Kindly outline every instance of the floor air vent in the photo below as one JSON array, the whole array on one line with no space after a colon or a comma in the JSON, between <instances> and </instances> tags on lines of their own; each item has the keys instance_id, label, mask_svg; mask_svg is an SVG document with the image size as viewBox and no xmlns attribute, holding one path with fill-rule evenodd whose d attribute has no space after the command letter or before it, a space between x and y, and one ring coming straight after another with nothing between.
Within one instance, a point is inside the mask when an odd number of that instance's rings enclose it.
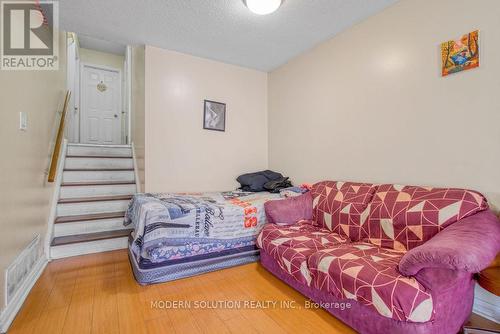
<instances>
[{"instance_id":1,"label":"floor air vent","mask_svg":"<svg viewBox=\"0 0 500 334\"><path fill-rule=\"evenodd\" d=\"M16 294L21 286L25 283L26 279L32 271L32 270L42 256L43 252L43 248L40 239L40 235L37 235L21 253L9 266L6 271L6 304L8 304Z\"/></svg>"}]
</instances>

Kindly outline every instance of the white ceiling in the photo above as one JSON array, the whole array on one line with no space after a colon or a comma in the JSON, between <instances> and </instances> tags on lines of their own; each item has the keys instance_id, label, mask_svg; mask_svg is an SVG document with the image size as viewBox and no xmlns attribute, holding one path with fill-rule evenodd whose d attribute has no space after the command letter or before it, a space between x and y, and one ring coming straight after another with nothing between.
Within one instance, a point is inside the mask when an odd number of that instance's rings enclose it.
<instances>
[{"instance_id":1,"label":"white ceiling","mask_svg":"<svg viewBox=\"0 0 500 334\"><path fill-rule=\"evenodd\" d=\"M246 8L242 0L60 0L60 24L62 29L80 34L121 44L145 44L265 71L270 71L285 63L292 58L398 1L399 0L284 0L282 7L274 13L266 16L259 16L252 13Z\"/></svg>"},{"instance_id":2,"label":"white ceiling","mask_svg":"<svg viewBox=\"0 0 500 334\"><path fill-rule=\"evenodd\" d=\"M78 34L78 39L80 47L93 50L119 55L125 55L126 49L126 45L117 43L114 42L87 36L82 34Z\"/></svg>"}]
</instances>

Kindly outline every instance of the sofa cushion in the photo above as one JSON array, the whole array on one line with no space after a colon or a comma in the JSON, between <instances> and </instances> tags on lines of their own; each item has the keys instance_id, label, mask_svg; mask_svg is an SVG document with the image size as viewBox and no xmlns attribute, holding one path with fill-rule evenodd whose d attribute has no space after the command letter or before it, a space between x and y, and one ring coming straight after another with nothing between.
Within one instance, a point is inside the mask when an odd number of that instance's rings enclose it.
<instances>
[{"instance_id":1,"label":"sofa cushion","mask_svg":"<svg viewBox=\"0 0 500 334\"><path fill-rule=\"evenodd\" d=\"M267 201L264 205L267 219L269 223L281 225L291 225L296 223L301 220L310 220L312 217L312 198L310 192L294 197L279 200Z\"/></svg>"},{"instance_id":2,"label":"sofa cushion","mask_svg":"<svg viewBox=\"0 0 500 334\"><path fill-rule=\"evenodd\" d=\"M303 220L292 226L281 226L267 223L257 238L257 246L275 259L282 269L299 281L309 286L311 282L311 277L307 265L307 259L314 253L321 249L349 241L347 239L329 231L313 225L311 221Z\"/></svg>"},{"instance_id":3,"label":"sofa cushion","mask_svg":"<svg viewBox=\"0 0 500 334\"><path fill-rule=\"evenodd\" d=\"M370 205L368 223L364 227L363 233L367 235L367 241L379 246L403 251L411 249L424 243L446 227L460 219L471 215L488 207L486 200L481 194L469 190L445 188L431 188L412 186L405 186L387 184L379 186Z\"/></svg>"},{"instance_id":4,"label":"sofa cushion","mask_svg":"<svg viewBox=\"0 0 500 334\"><path fill-rule=\"evenodd\" d=\"M281 268L284 271L290 275L296 280L310 287L312 281L312 277L307 264L308 258L317 250L305 247L294 247L277 245L273 249L271 255Z\"/></svg>"},{"instance_id":5,"label":"sofa cushion","mask_svg":"<svg viewBox=\"0 0 500 334\"><path fill-rule=\"evenodd\" d=\"M348 238L353 241L358 241L365 237L362 233L361 226L363 226L368 217L368 205L371 200L376 190L376 186L366 183L324 181L313 185L311 192L313 203L313 220L315 224Z\"/></svg>"},{"instance_id":6,"label":"sofa cushion","mask_svg":"<svg viewBox=\"0 0 500 334\"><path fill-rule=\"evenodd\" d=\"M315 251L330 246L342 243L348 242L349 240L328 230L320 228L312 224L312 221L302 220L293 225L283 226L272 224L266 224L260 233L257 238L257 246L272 255L274 248L278 246L282 246L300 248L309 248Z\"/></svg>"},{"instance_id":7,"label":"sofa cushion","mask_svg":"<svg viewBox=\"0 0 500 334\"><path fill-rule=\"evenodd\" d=\"M381 315L398 320L416 322L424 322L432 320L434 315L432 295L417 280L403 276L398 272L397 267L403 253L392 250L380 248L369 243L358 242L349 244L341 244L320 250L311 255L308 260L308 265L312 279L312 284L315 288L332 293L336 297L340 299L352 299L371 307Z\"/></svg>"}]
</instances>

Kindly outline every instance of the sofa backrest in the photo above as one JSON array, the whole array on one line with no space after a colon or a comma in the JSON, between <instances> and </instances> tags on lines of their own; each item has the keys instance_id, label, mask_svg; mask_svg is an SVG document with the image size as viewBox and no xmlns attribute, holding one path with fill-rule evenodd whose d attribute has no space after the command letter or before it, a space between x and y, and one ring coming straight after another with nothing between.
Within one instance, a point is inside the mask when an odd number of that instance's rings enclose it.
<instances>
[{"instance_id":1,"label":"sofa backrest","mask_svg":"<svg viewBox=\"0 0 500 334\"><path fill-rule=\"evenodd\" d=\"M450 188L438 188L387 184L377 185L365 183L330 181L322 181L312 186L311 193L313 201L313 223L354 241L364 240L382 247L402 251L406 251L423 244L446 227L461 219L488 208L488 203L482 194L471 190Z\"/></svg>"},{"instance_id":2,"label":"sofa backrest","mask_svg":"<svg viewBox=\"0 0 500 334\"><path fill-rule=\"evenodd\" d=\"M369 215L369 204L373 197L376 190L376 186L366 183L345 182L333 181L323 181L312 186L311 193L313 200L313 220L315 225L326 228L331 231L348 238L353 241L360 241L368 235L363 233L361 228L367 220Z\"/></svg>"},{"instance_id":3,"label":"sofa backrest","mask_svg":"<svg viewBox=\"0 0 500 334\"><path fill-rule=\"evenodd\" d=\"M368 241L382 247L403 251L409 250L424 243L446 227L461 219L488 208L487 202L483 195L472 190L445 188L433 188L414 186L406 186L387 184L378 186L370 204L368 221L361 233L367 235Z\"/></svg>"}]
</instances>

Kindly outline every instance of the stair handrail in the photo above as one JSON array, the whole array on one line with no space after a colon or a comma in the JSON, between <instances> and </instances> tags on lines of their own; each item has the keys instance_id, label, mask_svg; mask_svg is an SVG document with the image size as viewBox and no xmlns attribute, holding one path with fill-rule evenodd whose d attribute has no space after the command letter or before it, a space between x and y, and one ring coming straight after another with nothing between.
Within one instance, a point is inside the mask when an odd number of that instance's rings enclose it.
<instances>
[{"instance_id":1,"label":"stair handrail","mask_svg":"<svg viewBox=\"0 0 500 334\"><path fill-rule=\"evenodd\" d=\"M72 93L68 90L66 93L62 112L58 130L55 143L54 148L52 155L51 160L48 176L48 182L51 183L55 181L60 153L63 139L64 139L65 121L66 116L71 94Z\"/></svg>"}]
</instances>

